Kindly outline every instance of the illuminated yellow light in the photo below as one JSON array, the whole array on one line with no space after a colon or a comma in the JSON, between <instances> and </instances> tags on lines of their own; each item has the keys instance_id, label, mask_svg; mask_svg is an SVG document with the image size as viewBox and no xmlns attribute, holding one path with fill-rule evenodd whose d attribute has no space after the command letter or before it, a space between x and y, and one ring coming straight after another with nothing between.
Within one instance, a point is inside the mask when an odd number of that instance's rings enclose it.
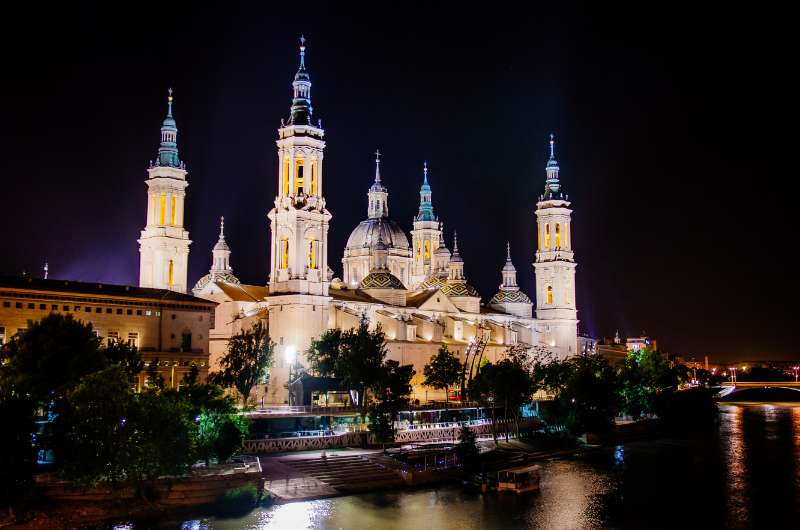
<instances>
[{"instance_id":1,"label":"illuminated yellow light","mask_svg":"<svg viewBox=\"0 0 800 530\"><path fill-rule=\"evenodd\" d=\"M290 167L288 158L286 158L284 162L283 181L283 194L288 196L289 192L289 171Z\"/></svg>"},{"instance_id":2,"label":"illuminated yellow light","mask_svg":"<svg viewBox=\"0 0 800 530\"><path fill-rule=\"evenodd\" d=\"M547 304L552 304L553 302L553 291L551 286L548 286L547 289Z\"/></svg>"},{"instance_id":3,"label":"illuminated yellow light","mask_svg":"<svg viewBox=\"0 0 800 530\"><path fill-rule=\"evenodd\" d=\"M317 162L312 160L311 169L311 195L317 195Z\"/></svg>"},{"instance_id":4,"label":"illuminated yellow light","mask_svg":"<svg viewBox=\"0 0 800 530\"><path fill-rule=\"evenodd\" d=\"M171 225L174 226L176 225L176 213L177 199L176 195L173 194L171 197Z\"/></svg>"},{"instance_id":5,"label":"illuminated yellow light","mask_svg":"<svg viewBox=\"0 0 800 530\"><path fill-rule=\"evenodd\" d=\"M545 224L545 248L550 249L550 229L549 224Z\"/></svg>"},{"instance_id":6,"label":"illuminated yellow light","mask_svg":"<svg viewBox=\"0 0 800 530\"><path fill-rule=\"evenodd\" d=\"M281 269L288 269L288 249L289 251L288 239L281 239Z\"/></svg>"},{"instance_id":7,"label":"illuminated yellow light","mask_svg":"<svg viewBox=\"0 0 800 530\"><path fill-rule=\"evenodd\" d=\"M174 264L173 260L169 260L168 265L168 286L172 287L174 283Z\"/></svg>"},{"instance_id":8,"label":"illuminated yellow light","mask_svg":"<svg viewBox=\"0 0 800 530\"><path fill-rule=\"evenodd\" d=\"M425 240L425 246L424 244L425 252L425 258L428 259L430 258L430 240Z\"/></svg>"},{"instance_id":9,"label":"illuminated yellow light","mask_svg":"<svg viewBox=\"0 0 800 530\"><path fill-rule=\"evenodd\" d=\"M165 222L166 197L165 194L160 194L159 211L159 224L164 226Z\"/></svg>"},{"instance_id":10,"label":"illuminated yellow light","mask_svg":"<svg viewBox=\"0 0 800 530\"><path fill-rule=\"evenodd\" d=\"M297 159L295 162L295 193L296 195L304 192L304 161L301 159Z\"/></svg>"},{"instance_id":11,"label":"illuminated yellow light","mask_svg":"<svg viewBox=\"0 0 800 530\"><path fill-rule=\"evenodd\" d=\"M561 244L560 223L556 223L555 238L555 248L558 249L560 248Z\"/></svg>"}]
</instances>

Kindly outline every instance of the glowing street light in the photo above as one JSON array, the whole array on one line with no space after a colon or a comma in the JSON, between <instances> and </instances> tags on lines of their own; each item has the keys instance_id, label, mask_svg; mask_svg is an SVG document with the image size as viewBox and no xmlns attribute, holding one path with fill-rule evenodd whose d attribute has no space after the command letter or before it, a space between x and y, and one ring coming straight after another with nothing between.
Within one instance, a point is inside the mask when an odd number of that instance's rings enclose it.
<instances>
[{"instance_id":1,"label":"glowing street light","mask_svg":"<svg viewBox=\"0 0 800 530\"><path fill-rule=\"evenodd\" d=\"M297 354L295 345L288 345L285 347L284 354L286 363L291 366L295 363Z\"/></svg>"},{"instance_id":2,"label":"glowing street light","mask_svg":"<svg viewBox=\"0 0 800 530\"><path fill-rule=\"evenodd\" d=\"M798 371L800 371L800 366L794 366L793 369L795 377L795 381L797 384L798 380Z\"/></svg>"}]
</instances>

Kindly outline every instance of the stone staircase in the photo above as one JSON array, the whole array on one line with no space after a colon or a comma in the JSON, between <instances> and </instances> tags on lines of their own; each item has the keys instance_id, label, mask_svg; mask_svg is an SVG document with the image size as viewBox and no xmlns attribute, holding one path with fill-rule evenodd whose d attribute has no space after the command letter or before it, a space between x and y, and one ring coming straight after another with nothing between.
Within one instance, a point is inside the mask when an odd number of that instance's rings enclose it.
<instances>
[{"instance_id":1,"label":"stone staircase","mask_svg":"<svg viewBox=\"0 0 800 530\"><path fill-rule=\"evenodd\" d=\"M326 458L317 457L305 459L286 459L281 462L303 475L312 477L342 493L351 493L403 486L404 482L394 469L394 461L389 457L382 455L333 455Z\"/></svg>"}]
</instances>

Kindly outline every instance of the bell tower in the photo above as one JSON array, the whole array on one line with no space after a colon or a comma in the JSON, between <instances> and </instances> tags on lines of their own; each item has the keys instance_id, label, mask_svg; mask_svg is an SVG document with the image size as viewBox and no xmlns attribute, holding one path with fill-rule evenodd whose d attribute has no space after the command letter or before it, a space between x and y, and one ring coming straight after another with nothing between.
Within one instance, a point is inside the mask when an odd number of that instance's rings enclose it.
<instances>
[{"instance_id":1,"label":"bell tower","mask_svg":"<svg viewBox=\"0 0 800 530\"><path fill-rule=\"evenodd\" d=\"M171 290L185 293L187 289L188 259L190 241L188 232L184 228L184 202L188 183L186 179L187 172L185 164L178 158L177 137L178 128L172 114L173 96L170 88L168 99L168 111L161 128L161 139L157 159L149 163L147 184L148 188L148 202L146 226L142 231L138 242L140 246L140 286Z\"/></svg>"},{"instance_id":2,"label":"bell tower","mask_svg":"<svg viewBox=\"0 0 800 530\"><path fill-rule=\"evenodd\" d=\"M423 183L420 189L420 202L418 214L413 218L413 227L411 231L412 239L412 265L411 286L416 287L431 275L437 272L434 260L435 252L439 245L442 235L442 225L434 214L432 200L432 191L428 181L428 167L426 161L423 168Z\"/></svg>"},{"instance_id":3,"label":"bell tower","mask_svg":"<svg viewBox=\"0 0 800 530\"><path fill-rule=\"evenodd\" d=\"M536 281L536 306L537 328L544 343L563 358L577 354L577 314L575 296L575 272L577 266L571 244L571 203L561 189L559 174L560 169L554 153L554 135L550 134L549 159L546 166L546 181L544 194L539 197L536 210L538 242L534 266Z\"/></svg>"},{"instance_id":4,"label":"bell tower","mask_svg":"<svg viewBox=\"0 0 800 530\"><path fill-rule=\"evenodd\" d=\"M278 159L277 186L274 208L268 214L271 231L271 257L268 301L270 338L276 343L276 364L270 371L270 383L267 398L271 404L288 402L286 383L302 373L302 367L308 365L305 353L312 339L317 338L328 326L329 301L328 233L331 216L326 207L323 191L323 171L324 131L319 120L313 122L313 108L311 102L311 80L305 64L306 40L301 36L299 66L292 83L293 95L288 121L282 120L276 143Z\"/></svg>"}]
</instances>

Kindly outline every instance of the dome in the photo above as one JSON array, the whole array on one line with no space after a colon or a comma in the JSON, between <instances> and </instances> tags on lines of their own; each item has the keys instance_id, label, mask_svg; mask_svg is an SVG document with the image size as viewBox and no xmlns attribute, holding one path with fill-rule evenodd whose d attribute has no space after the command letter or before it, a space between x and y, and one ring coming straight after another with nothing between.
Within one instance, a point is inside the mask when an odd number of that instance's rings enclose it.
<instances>
[{"instance_id":1,"label":"dome","mask_svg":"<svg viewBox=\"0 0 800 530\"><path fill-rule=\"evenodd\" d=\"M218 273L214 275L213 282L222 281L224 282L238 285L241 282L231 273ZM212 274L207 274L197 281L197 282L192 290L198 290L202 289L212 281Z\"/></svg>"},{"instance_id":2,"label":"dome","mask_svg":"<svg viewBox=\"0 0 800 530\"><path fill-rule=\"evenodd\" d=\"M521 291L500 291L492 297L489 303L491 304L510 303L521 303L530 304L532 303L529 297Z\"/></svg>"},{"instance_id":3,"label":"dome","mask_svg":"<svg viewBox=\"0 0 800 530\"><path fill-rule=\"evenodd\" d=\"M373 218L361 222L353 231L349 237L345 248L353 250L366 247L373 247L377 244L380 232L380 237L387 248L408 249L410 246L407 238L404 232L397 222L389 218Z\"/></svg>"},{"instance_id":4,"label":"dome","mask_svg":"<svg viewBox=\"0 0 800 530\"><path fill-rule=\"evenodd\" d=\"M450 297L481 297L475 288L465 283L447 283L441 289L442 293Z\"/></svg>"},{"instance_id":5,"label":"dome","mask_svg":"<svg viewBox=\"0 0 800 530\"><path fill-rule=\"evenodd\" d=\"M445 275L436 274L429 277L422 282L421 282L417 290L437 289L443 287L447 282L447 276Z\"/></svg>"},{"instance_id":6,"label":"dome","mask_svg":"<svg viewBox=\"0 0 800 530\"><path fill-rule=\"evenodd\" d=\"M401 281L387 270L378 270L370 273L362 280L359 286L360 289L398 289L405 290L405 287Z\"/></svg>"}]
</instances>

